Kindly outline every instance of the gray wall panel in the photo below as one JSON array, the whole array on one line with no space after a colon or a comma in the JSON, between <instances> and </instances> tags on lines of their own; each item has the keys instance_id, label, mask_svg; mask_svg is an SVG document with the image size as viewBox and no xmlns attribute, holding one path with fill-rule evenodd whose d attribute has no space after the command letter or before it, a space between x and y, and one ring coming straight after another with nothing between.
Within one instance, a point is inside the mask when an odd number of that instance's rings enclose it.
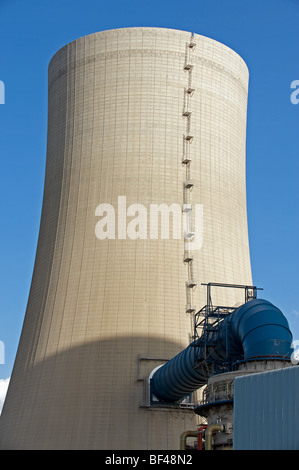
<instances>
[{"instance_id":1,"label":"gray wall panel","mask_svg":"<svg viewBox=\"0 0 299 470\"><path fill-rule=\"evenodd\" d=\"M299 366L294 366L289 368L244 376L235 379L234 388L234 450L299 450L299 407L298 402L299 380Z\"/></svg>"}]
</instances>

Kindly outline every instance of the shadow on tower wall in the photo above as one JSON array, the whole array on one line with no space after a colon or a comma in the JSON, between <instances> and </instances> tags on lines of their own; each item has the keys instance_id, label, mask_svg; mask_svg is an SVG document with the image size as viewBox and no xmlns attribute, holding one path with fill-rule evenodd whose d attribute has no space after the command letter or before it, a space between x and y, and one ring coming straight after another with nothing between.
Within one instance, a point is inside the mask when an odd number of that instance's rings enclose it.
<instances>
[{"instance_id":1,"label":"shadow on tower wall","mask_svg":"<svg viewBox=\"0 0 299 470\"><path fill-rule=\"evenodd\" d=\"M21 370L21 359L17 358L0 421L0 449L157 449L178 448L180 434L186 429L195 428L195 414L191 411L154 411L140 405L144 400L144 387L147 387L147 378L151 370L163 362L152 358L161 358L161 354L149 355L147 351L161 351L161 344L166 355L165 359L169 359L182 349L178 344L157 338L127 337L95 341L59 352L34 365ZM117 412L116 405L120 397L123 404L123 409ZM136 362L130 359L136 355Z\"/></svg>"}]
</instances>

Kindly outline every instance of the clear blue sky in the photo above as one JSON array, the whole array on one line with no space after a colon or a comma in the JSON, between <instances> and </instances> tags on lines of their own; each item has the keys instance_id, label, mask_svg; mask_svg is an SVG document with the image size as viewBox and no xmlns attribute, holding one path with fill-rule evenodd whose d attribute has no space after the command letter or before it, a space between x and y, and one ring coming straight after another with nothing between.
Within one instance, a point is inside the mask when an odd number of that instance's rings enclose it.
<instances>
[{"instance_id":1,"label":"clear blue sky","mask_svg":"<svg viewBox=\"0 0 299 470\"><path fill-rule=\"evenodd\" d=\"M79 0L0 0L0 78L5 84L5 104L0 106L0 209L1 219L0 242L0 338L5 344L5 364L0 366L0 380L10 376L20 335L28 297L36 250L42 201L46 152L47 124L47 70L50 59L59 48L78 37L102 30L134 26L155 26L186 30L208 36L229 46L241 55L248 65L250 73L247 142L247 181L248 215L251 256L254 283L265 289L260 296L269 300L282 309L289 321L295 339L299 339L299 245L298 241L299 221L299 196L298 179L299 173L298 142L299 106L291 103L291 82L299 79L299 0L197 0L192 3L174 0L128 1Z\"/></svg>"}]
</instances>

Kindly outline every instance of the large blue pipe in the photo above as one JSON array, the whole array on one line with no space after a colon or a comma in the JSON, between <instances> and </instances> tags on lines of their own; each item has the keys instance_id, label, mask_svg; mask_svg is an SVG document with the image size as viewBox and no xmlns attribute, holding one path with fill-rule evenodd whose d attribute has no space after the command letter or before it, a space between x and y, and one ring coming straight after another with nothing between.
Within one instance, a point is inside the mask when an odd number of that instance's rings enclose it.
<instances>
[{"instance_id":1,"label":"large blue pipe","mask_svg":"<svg viewBox=\"0 0 299 470\"><path fill-rule=\"evenodd\" d=\"M215 332L213 338L208 338L209 347L208 354L209 361L227 361L231 358L235 358L247 360L255 358L289 359L292 352L292 335L287 320L281 311L267 300L255 299L244 304L223 319L219 324L215 340ZM184 350L157 370L150 381L154 395L161 401L170 402L175 402L180 400L188 394L196 390L207 382L206 364L203 347L204 343L203 336L198 340L192 343ZM196 368L194 367L195 361L195 354L197 354L197 363L203 362Z\"/></svg>"}]
</instances>

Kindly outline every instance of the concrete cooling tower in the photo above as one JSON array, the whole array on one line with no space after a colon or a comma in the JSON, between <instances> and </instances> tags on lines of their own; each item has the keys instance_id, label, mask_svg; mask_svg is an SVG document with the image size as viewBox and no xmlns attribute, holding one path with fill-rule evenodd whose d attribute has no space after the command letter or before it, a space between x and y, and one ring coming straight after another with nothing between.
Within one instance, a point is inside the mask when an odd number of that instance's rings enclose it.
<instances>
[{"instance_id":1,"label":"concrete cooling tower","mask_svg":"<svg viewBox=\"0 0 299 470\"><path fill-rule=\"evenodd\" d=\"M9 388L0 421L0 448L6 449L178 449L181 433L196 426L197 417L188 402L178 405L159 407L151 403L148 379L152 371L185 348L192 338L194 313L206 304L206 291L203 282L252 284L247 224L245 174L245 163L248 68L237 53L217 41L189 32L158 28L137 27L98 32L71 42L56 53L49 65L48 133L46 171L40 230L33 276L24 323ZM235 305L243 302L241 290L217 290L214 300L220 305Z\"/></svg>"}]
</instances>

